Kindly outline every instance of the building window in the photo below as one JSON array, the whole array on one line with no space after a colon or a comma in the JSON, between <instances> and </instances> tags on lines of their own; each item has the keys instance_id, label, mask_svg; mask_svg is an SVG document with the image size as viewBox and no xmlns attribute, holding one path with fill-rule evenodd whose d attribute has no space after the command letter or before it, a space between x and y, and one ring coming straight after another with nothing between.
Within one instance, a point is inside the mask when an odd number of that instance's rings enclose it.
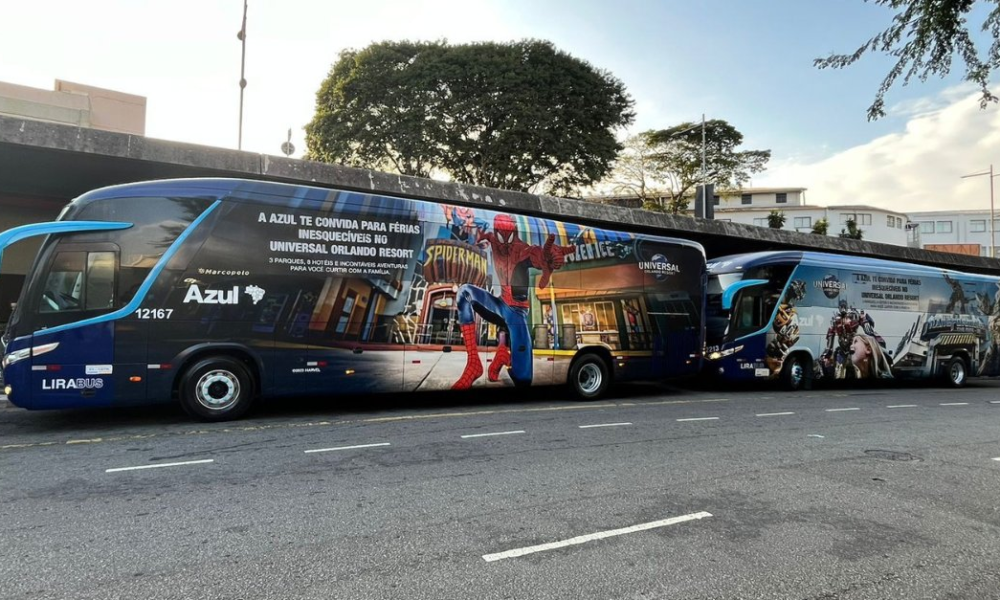
<instances>
[{"instance_id":1,"label":"building window","mask_svg":"<svg viewBox=\"0 0 1000 600\"><path fill-rule=\"evenodd\" d=\"M862 213L862 214L858 214L858 218L857 223L859 225L872 225L872 214Z\"/></svg>"},{"instance_id":2,"label":"building window","mask_svg":"<svg viewBox=\"0 0 1000 600\"><path fill-rule=\"evenodd\" d=\"M803 228L811 228L812 224L812 220L811 217L794 217L793 224L794 222L794 228L798 229Z\"/></svg>"},{"instance_id":3,"label":"building window","mask_svg":"<svg viewBox=\"0 0 1000 600\"><path fill-rule=\"evenodd\" d=\"M934 233L934 221L926 221L924 222L919 222L920 230L920 234L930 234Z\"/></svg>"},{"instance_id":4,"label":"building window","mask_svg":"<svg viewBox=\"0 0 1000 600\"><path fill-rule=\"evenodd\" d=\"M777 193L776 196L776 203L787 203L787 193Z\"/></svg>"},{"instance_id":5,"label":"building window","mask_svg":"<svg viewBox=\"0 0 1000 600\"><path fill-rule=\"evenodd\" d=\"M953 226L952 221L936 221L936 233L952 233L952 228Z\"/></svg>"},{"instance_id":6,"label":"building window","mask_svg":"<svg viewBox=\"0 0 1000 600\"><path fill-rule=\"evenodd\" d=\"M756 226L766 227L769 226L768 219L766 218L754 218L753 223Z\"/></svg>"},{"instance_id":7,"label":"building window","mask_svg":"<svg viewBox=\"0 0 1000 600\"><path fill-rule=\"evenodd\" d=\"M719 206L720 204L720 196L718 195L713 195L713 206Z\"/></svg>"},{"instance_id":8,"label":"building window","mask_svg":"<svg viewBox=\"0 0 1000 600\"><path fill-rule=\"evenodd\" d=\"M970 232L977 233L986 231L986 220L970 220Z\"/></svg>"},{"instance_id":9,"label":"building window","mask_svg":"<svg viewBox=\"0 0 1000 600\"><path fill-rule=\"evenodd\" d=\"M741 197L741 204L746 205L747 205L751 204L752 200L752 195L750 194L742 194Z\"/></svg>"},{"instance_id":10,"label":"building window","mask_svg":"<svg viewBox=\"0 0 1000 600\"><path fill-rule=\"evenodd\" d=\"M849 220L853 220L857 225L857 215L853 213L841 213L841 224L846 224Z\"/></svg>"},{"instance_id":11,"label":"building window","mask_svg":"<svg viewBox=\"0 0 1000 600\"><path fill-rule=\"evenodd\" d=\"M896 218L893 216L887 216L887 227L891 228L895 227L895 222Z\"/></svg>"},{"instance_id":12,"label":"building window","mask_svg":"<svg viewBox=\"0 0 1000 600\"><path fill-rule=\"evenodd\" d=\"M898 229L902 229L904 225L903 221L905 220L901 217L897 219L897 223L896 228Z\"/></svg>"}]
</instances>

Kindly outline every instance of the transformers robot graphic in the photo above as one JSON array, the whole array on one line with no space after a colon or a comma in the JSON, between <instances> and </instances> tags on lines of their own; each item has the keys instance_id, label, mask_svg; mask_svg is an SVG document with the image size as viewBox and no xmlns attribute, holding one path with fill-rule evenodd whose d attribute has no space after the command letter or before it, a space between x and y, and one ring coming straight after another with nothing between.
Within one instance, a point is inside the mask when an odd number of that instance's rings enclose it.
<instances>
[{"instance_id":1,"label":"transformers robot graphic","mask_svg":"<svg viewBox=\"0 0 1000 600\"><path fill-rule=\"evenodd\" d=\"M855 378L859 375L856 370L847 368L852 364L851 358L855 353L852 347L857 348L854 343L856 334L863 334L866 340L871 340L879 347L871 352L878 352L878 358L891 366L891 359L885 351L885 339L876 332L874 319L866 311L850 306L846 300L840 300L837 313L832 318L826 336L826 348L819 360L820 375L836 379Z\"/></svg>"},{"instance_id":2,"label":"transformers robot graphic","mask_svg":"<svg viewBox=\"0 0 1000 600\"><path fill-rule=\"evenodd\" d=\"M976 293L980 312L987 318L987 332L988 340L983 358L979 363L977 375L982 375L987 372L994 372L998 369L995 364L1000 356L1000 290L999 288L991 299L990 294Z\"/></svg>"},{"instance_id":3,"label":"transformers robot graphic","mask_svg":"<svg viewBox=\"0 0 1000 600\"><path fill-rule=\"evenodd\" d=\"M966 313L967 298L960 282L950 278L947 274L943 274L945 282L948 283L952 290L952 292L945 310L946 313L957 314Z\"/></svg>"},{"instance_id":4,"label":"transformers robot graphic","mask_svg":"<svg viewBox=\"0 0 1000 600\"><path fill-rule=\"evenodd\" d=\"M548 288L552 273L565 265L565 257L576 252L576 245L562 246L554 244L555 236L550 234L543 245L529 245L520 238L516 223L510 215L498 214L494 219L492 233L478 229L476 243L490 245L494 269L500 282L501 296L497 297L481 287L465 284L458 289L457 298L458 317L467 355L467 362L463 372L451 389L468 389L484 372L478 349L476 314L498 327L498 349L487 373L489 381L498 381L503 367L508 367L510 376L516 387L530 385L533 373L532 352L528 320L529 267L542 271L537 284L538 289Z\"/></svg>"},{"instance_id":5,"label":"transformers robot graphic","mask_svg":"<svg viewBox=\"0 0 1000 600\"><path fill-rule=\"evenodd\" d=\"M793 280L778 307L773 326L773 333L766 349L767 355L766 362L772 374L777 373L781 370L786 353L799 339L799 327L796 321L796 303L804 298L807 284L801 280Z\"/></svg>"}]
</instances>

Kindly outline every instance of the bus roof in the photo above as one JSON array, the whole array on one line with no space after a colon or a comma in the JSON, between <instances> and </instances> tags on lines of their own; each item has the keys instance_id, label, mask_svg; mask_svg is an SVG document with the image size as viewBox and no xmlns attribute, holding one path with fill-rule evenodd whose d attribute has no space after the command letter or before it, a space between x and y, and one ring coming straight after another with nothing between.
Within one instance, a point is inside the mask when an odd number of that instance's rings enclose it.
<instances>
[{"instance_id":1,"label":"bus roof","mask_svg":"<svg viewBox=\"0 0 1000 600\"><path fill-rule=\"evenodd\" d=\"M985 281L996 281L998 277L967 273L936 267L890 260L807 251L769 251L731 255L710 259L708 263L709 273L724 273L739 272L754 267L783 264L799 264L832 268L862 270L903 272L916 275L959 275L965 278L972 278Z\"/></svg>"},{"instance_id":2,"label":"bus roof","mask_svg":"<svg viewBox=\"0 0 1000 600\"><path fill-rule=\"evenodd\" d=\"M267 181L233 178L181 178L131 183L105 187L87 192L73 200L71 204L79 208L96 201L108 199L136 197L182 197L209 196L215 199L262 202L286 207L290 206L289 200L325 202L331 199L331 194L355 194L359 197L368 196L377 196L404 200L434 202L446 204L458 204L457 202L424 198L405 198L375 191L355 191ZM705 255L704 247L695 241L669 236L647 234L637 232L626 223L600 223L599 228L609 231L619 229L635 236L654 237L659 240L696 249ZM521 213L500 207L484 206L480 203L467 203L478 208L502 212ZM528 215L538 218L563 220L565 216L556 214Z\"/></svg>"}]
</instances>

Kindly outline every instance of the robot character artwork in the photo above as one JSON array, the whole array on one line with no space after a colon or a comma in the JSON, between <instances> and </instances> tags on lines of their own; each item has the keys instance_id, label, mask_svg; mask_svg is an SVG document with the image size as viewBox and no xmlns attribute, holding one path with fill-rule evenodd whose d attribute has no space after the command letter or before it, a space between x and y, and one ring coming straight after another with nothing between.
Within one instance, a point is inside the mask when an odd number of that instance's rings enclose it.
<instances>
[{"instance_id":1,"label":"robot character artwork","mask_svg":"<svg viewBox=\"0 0 1000 600\"><path fill-rule=\"evenodd\" d=\"M837 313L832 317L826 336L826 348L820 358L817 375L835 379L861 378L871 373L878 377L892 377L891 368L892 361L885 349L886 345L884 338L876 332L874 319L866 311L850 306L846 300L840 300ZM867 361L875 361L877 368L869 369L862 369L862 365L868 365Z\"/></svg>"},{"instance_id":2,"label":"robot character artwork","mask_svg":"<svg viewBox=\"0 0 1000 600\"><path fill-rule=\"evenodd\" d=\"M1000 358L1000 284L997 284L998 289L992 297L987 293L976 293L979 310L987 320L988 336L985 353L979 364L977 375L982 375L988 372L997 372L997 363Z\"/></svg>"},{"instance_id":3,"label":"robot character artwork","mask_svg":"<svg viewBox=\"0 0 1000 600\"><path fill-rule=\"evenodd\" d=\"M478 349L476 314L498 327L498 348L487 374L489 381L499 381L503 367L508 367L510 376L515 386L526 386L531 384L533 372L532 351L528 321L528 301L529 267L542 271L537 283L538 290L548 288L552 273L564 266L566 257L576 252L576 245L562 246L555 244L555 235L550 234L543 245L530 245L521 239L515 220L507 214L497 214L494 219L492 233L477 227L476 244L491 247L493 266L500 284L501 293L499 297L480 287L467 284L460 286L457 293L458 318L467 355L467 362L463 372L451 389L468 389L484 372Z\"/></svg>"},{"instance_id":4,"label":"robot character artwork","mask_svg":"<svg viewBox=\"0 0 1000 600\"><path fill-rule=\"evenodd\" d=\"M805 297L806 285L803 280L793 280L790 284L778 307L773 326L773 333L767 347L767 364L772 374L777 373L781 370L785 356L789 349L797 343L800 337L798 324L796 318L796 304Z\"/></svg>"}]
</instances>

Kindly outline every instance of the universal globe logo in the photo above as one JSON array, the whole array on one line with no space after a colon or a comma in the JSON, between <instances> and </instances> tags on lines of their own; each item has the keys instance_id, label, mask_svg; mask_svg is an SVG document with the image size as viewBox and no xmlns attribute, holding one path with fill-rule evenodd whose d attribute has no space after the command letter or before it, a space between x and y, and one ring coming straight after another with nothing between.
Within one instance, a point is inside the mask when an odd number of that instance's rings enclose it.
<instances>
[{"instance_id":1,"label":"universal globe logo","mask_svg":"<svg viewBox=\"0 0 1000 600\"><path fill-rule=\"evenodd\" d=\"M680 272L679 265L674 264L669 262L667 258L662 254L656 254L648 261L643 261L639 262L639 268L645 272L653 274L655 279L662 281L668 277Z\"/></svg>"},{"instance_id":2,"label":"universal globe logo","mask_svg":"<svg viewBox=\"0 0 1000 600\"><path fill-rule=\"evenodd\" d=\"M821 290L827 298L832 299L837 298L842 290L846 290L847 286L846 283L840 282L835 274L829 274L821 281L814 281L814 287Z\"/></svg>"}]
</instances>

